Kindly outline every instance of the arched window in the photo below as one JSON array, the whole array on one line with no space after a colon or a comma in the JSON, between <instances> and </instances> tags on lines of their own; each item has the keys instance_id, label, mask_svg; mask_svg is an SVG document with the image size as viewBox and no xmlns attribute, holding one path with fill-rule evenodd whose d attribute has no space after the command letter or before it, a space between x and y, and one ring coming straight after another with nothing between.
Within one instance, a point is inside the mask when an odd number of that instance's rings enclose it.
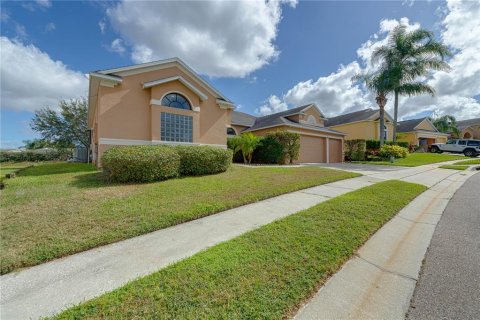
<instances>
[{"instance_id":1,"label":"arched window","mask_svg":"<svg viewBox=\"0 0 480 320\"><path fill-rule=\"evenodd\" d=\"M236 135L236 133L234 129L230 127L228 127L227 130L227 135Z\"/></svg>"},{"instance_id":2,"label":"arched window","mask_svg":"<svg viewBox=\"0 0 480 320\"><path fill-rule=\"evenodd\" d=\"M177 93L171 93L164 96L161 102L162 105L174 108L184 109L187 110L191 110L191 106L187 99L183 96Z\"/></svg>"}]
</instances>

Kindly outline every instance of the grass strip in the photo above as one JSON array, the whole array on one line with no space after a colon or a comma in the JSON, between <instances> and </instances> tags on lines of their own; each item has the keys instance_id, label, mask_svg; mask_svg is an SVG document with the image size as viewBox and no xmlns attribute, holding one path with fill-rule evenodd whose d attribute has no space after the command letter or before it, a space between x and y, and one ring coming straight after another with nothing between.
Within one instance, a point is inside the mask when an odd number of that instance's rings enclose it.
<instances>
[{"instance_id":1,"label":"grass strip","mask_svg":"<svg viewBox=\"0 0 480 320\"><path fill-rule=\"evenodd\" d=\"M391 163L388 161L361 161L356 163L372 164L381 165L399 166L414 167L429 164L448 161L464 159L464 156L460 156L447 154L425 153L411 153L405 158L399 159L395 159L395 162Z\"/></svg>"},{"instance_id":2,"label":"grass strip","mask_svg":"<svg viewBox=\"0 0 480 320\"><path fill-rule=\"evenodd\" d=\"M444 166L439 166L439 168L447 169L458 170L465 170L469 168L469 166L467 165L442 165Z\"/></svg>"},{"instance_id":3,"label":"grass strip","mask_svg":"<svg viewBox=\"0 0 480 320\"><path fill-rule=\"evenodd\" d=\"M456 162L452 165L471 165L480 164L480 159L474 159L470 160L468 160Z\"/></svg>"},{"instance_id":4,"label":"grass strip","mask_svg":"<svg viewBox=\"0 0 480 320\"><path fill-rule=\"evenodd\" d=\"M271 167L253 168L233 166L225 173L199 177L189 177L145 184L108 184L102 180L98 171L92 165L73 163L56 163L40 165L22 170L15 179L9 179L7 187L1 191L0 256L2 274L22 267L35 265L46 261L157 230L220 212L228 209L297 190L358 176L359 174L316 167Z\"/></svg>"},{"instance_id":5,"label":"grass strip","mask_svg":"<svg viewBox=\"0 0 480 320\"><path fill-rule=\"evenodd\" d=\"M360 189L332 199L313 207L267 225L190 257L153 274L132 282L121 288L61 313L55 319L211 319L282 319L293 314L304 301L313 295L320 286L377 230L403 207L427 188L421 185L391 180Z\"/></svg>"}]
</instances>

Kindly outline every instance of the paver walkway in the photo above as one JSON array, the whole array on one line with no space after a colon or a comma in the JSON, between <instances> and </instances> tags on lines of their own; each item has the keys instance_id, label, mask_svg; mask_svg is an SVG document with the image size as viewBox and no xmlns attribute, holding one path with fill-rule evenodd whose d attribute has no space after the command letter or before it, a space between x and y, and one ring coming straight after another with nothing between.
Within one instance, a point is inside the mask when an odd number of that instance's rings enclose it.
<instances>
[{"instance_id":1,"label":"paver walkway","mask_svg":"<svg viewBox=\"0 0 480 320\"><path fill-rule=\"evenodd\" d=\"M18 319L37 318L52 315L70 306L112 290L121 286L127 282L156 271L172 263L219 243L233 238L246 232L322 202L328 199L372 184L382 180L397 179L425 184L431 186L444 180L453 174L460 174L451 170L437 169L437 165L378 172L373 172L361 177L340 181L287 194L237 208L179 225L127 240L87 251L23 270L5 275L0 278L0 305L1 319Z\"/></svg>"},{"instance_id":2,"label":"paver walkway","mask_svg":"<svg viewBox=\"0 0 480 320\"><path fill-rule=\"evenodd\" d=\"M447 206L436 229L426 255L418 283L412 299L407 319L479 319L480 315L480 210L479 206L480 192L480 173L470 178L466 182L456 193Z\"/></svg>"},{"instance_id":3,"label":"paver walkway","mask_svg":"<svg viewBox=\"0 0 480 320\"><path fill-rule=\"evenodd\" d=\"M453 170L439 169L434 166L423 166L409 170L414 175L407 175L400 180L422 183L431 188L423 193L403 209L360 248L353 258L348 261L317 293L304 307L300 309L295 318L308 320L319 319L404 319L416 284L424 256L429 244L437 223L449 201L457 190L468 178L477 172L465 171L453 172ZM397 175L405 170L386 173L382 176ZM375 177L379 173L372 173L369 177ZM427 167L432 169L419 172Z\"/></svg>"}]
</instances>

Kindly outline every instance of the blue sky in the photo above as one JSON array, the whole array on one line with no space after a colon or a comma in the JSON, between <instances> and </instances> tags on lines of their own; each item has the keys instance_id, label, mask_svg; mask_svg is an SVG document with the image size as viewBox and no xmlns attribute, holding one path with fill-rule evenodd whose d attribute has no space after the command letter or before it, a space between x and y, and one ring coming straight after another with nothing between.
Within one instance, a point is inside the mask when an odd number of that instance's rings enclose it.
<instances>
[{"instance_id":1,"label":"blue sky","mask_svg":"<svg viewBox=\"0 0 480 320\"><path fill-rule=\"evenodd\" d=\"M373 106L372 97L359 86L351 83L350 78L355 73L368 68L368 53L385 38L393 27L400 22L415 28L420 26L432 31L459 54L452 63L456 70L447 75L439 73L432 74L427 80L437 87L437 97L404 98L400 115L405 118L428 115L433 112L454 114L459 118L480 117L480 64L470 51L478 48L479 24L474 22L464 23L465 14L480 14L478 3L473 2L460 4L434 1L409 1L303 2L289 1L277 4L229 2L225 3L153 2L65 2L36 1L28 2L12 1L1 3L2 68L1 133L2 148L21 146L23 140L35 137L28 124L35 110L48 105L54 106L58 99L87 95L85 74L92 71L174 56L179 56L239 106L239 110L254 114L263 114L283 110L301 103L315 102L329 116ZM211 43L212 51L201 47L203 42ZM166 29L168 24L174 31L182 30L181 35ZM459 30L466 30L469 34L458 36ZM215 7L221 14L210 14ZM453 91L452 87L461 85L461 89ZM232 19L242 21L233 24ZM172 12L177 18L172 20Z\"/></svg>"}]
</instances>

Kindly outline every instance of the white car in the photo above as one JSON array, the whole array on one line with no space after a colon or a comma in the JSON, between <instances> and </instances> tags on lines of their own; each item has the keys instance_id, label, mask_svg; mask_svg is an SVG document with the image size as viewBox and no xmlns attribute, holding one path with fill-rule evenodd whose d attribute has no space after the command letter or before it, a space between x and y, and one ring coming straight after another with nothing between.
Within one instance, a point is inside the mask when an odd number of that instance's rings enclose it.
<instances>
[{"instance_id":1,"label":"white car","mask_svg":"<svg viewBox=\"0 0 480 320\"><path fill-rule=\"evenodd\" d=\"M480 152L480 140L451 139L444 143L437 143L431 145L431 152L438 153L447 152L458 153L462 153L466 156L471 157L476 157Z\"/></svg>"}]
</instances>

